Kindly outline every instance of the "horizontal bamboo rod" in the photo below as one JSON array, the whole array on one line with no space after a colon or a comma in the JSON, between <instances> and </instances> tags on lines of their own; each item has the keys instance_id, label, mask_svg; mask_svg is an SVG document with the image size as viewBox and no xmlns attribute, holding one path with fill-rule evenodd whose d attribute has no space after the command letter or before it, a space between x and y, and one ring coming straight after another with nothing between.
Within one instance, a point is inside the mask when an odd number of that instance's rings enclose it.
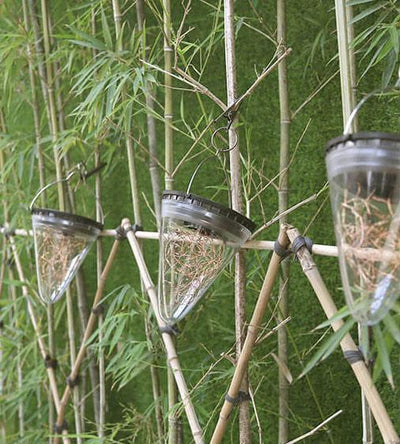
<instances>
[{"instance_id":1,"label":"horizontal bamboo rod","mask_svg":"<svg viewBox=\"0 0 400 444\"><path fill-rule=\"evenodd\" d=\"M183 374L176 351L173 339L169 333L162 333L162 337L165 346L168 362L173 372L175 379L186 414L195 444L204 444L203 433L197 418ZM159 315L157 294L142 253L136 237L136 233L132 231L129 219L123 219L121 226L125 231L128 240L136 261L145 288L150 300L159 328L166 327L166 324Z\"/></svg>"},{"instance_id":2,"label":"horizontal bamboo rod","mask_svg":"<svg viewBox=\"0 0 400 444\"><path fill-rule=\"evenodd\" d=\"M216 444L222 441L235 400L238 396L242 380L247 368L248 363L261 326L273 287L280 268L281 257L273 252L268 268L250 323L248 324L246 338L244 342L242 350L237 361L234 374L226 397L220 413L218 421L211 440L211 444ZM285 249L289 242L285 232L281 230L278 240L279 244Z\"/></svg>"},{"instance_id":3,"label":"horizontal bamboo rod","mask_svg":"<svg viewBox=\"0 0 400 444\"><path fill-rule=\"evenodd\" d=\"M314 244L312 250L313 254L324 256L334 257L338 257L338 251L336 246L325 245L321 244ZM243 249L268 250L272 251L274 248L274 241L261 240L263 241L249 241L242 246ZM135 235L138 239L159 240L159 232L141 231L137 231ZM33 234L32 230L18 229L10 230L0 226L0 234L7 234L11 232L14 235L27 236ZM112 229L103 230L100 236L105 237L115 237L117 234L116 230Z\"/></svg>"},{"instance_id":4,"label":"horizontal bamboo rod","mask_svg":"<svg viewBox=\"0 0 400 444\"><path fill-rule=\"evenodd\" d=\"M367 367L363 359L351 363L351 367L360 385L367 400L385 443L386 444L399 444L400 440L379 394L373 382ZM310 253L305 246L298 250L297 256L304 272L310 283L328 319L332 318L337 313L337 309L331 296L326 286ZM358 348L349 333L344 336L340 344L343 352L350 352L359 353ZM288 227L287 234L292 243L300 234L296 228ZM336 331L343 325L343 320L337 320L331 323L333 330Z\"/></svg>"}]
</instances>

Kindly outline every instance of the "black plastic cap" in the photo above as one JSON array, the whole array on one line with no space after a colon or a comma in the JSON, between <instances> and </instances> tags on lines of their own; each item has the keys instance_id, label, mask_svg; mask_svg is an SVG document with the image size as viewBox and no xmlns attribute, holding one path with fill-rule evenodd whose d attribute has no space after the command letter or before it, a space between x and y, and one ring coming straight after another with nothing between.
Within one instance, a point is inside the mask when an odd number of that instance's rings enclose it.
<instances>
[{"instance_id":1,"label":"black plastic cap","mask_svg":"<svg viewBox=\"0 0 400 444\"><path fill-rule=\"evenodd\" d=\"M400 142L400 133L372 132L360 132L356 133L350 134L345 134L332 139L327 142L326 147L326 154L333 149L334 149L340 144L349 141L365 140L378 139L390 141Z\"/></svg>"},{"instance_id":2,"label":"black plastic cap","mask_svg":"<svg viewBox=\"0 0 400 444\"><path fill-rule=\"evenodd\" d=\"M223 205L197 195L191 193L187 193L173 190L169 191L163 191L162 198L164 200L172 200L189 203L189 204L204 208L212 212L223 216L240 224L246 228L253 233L256 228L256 224L254 222L243 215Z\"/></svg>"},{"instance_id":3,"label":"black plastic cap","mask_svg":"<svg viewBox=\"0 0 400 444\"><path fill-rule=\"evenodd\" d=\"M32 208L31 213L34 215L40 215L58 218L73 222L80 223L91 227L99 230L103 230L104 225L101 223L86 217L56 210L50 209L36 208Z\"/></svg>"}]
</instances>

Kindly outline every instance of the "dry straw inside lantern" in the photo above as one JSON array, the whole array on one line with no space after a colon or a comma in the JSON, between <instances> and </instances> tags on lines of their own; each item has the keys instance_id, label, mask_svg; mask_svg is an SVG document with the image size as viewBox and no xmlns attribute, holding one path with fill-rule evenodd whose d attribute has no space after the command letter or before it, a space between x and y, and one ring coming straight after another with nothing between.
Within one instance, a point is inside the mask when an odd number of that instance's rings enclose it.
<instances>
[{"instance_id":1,"label":"dry straw inside lantern","mask_svg":"<svg viewBox=\"0 0 400 444\"><path fill-rule=\"evenodd\" d=\"M159 283L158 294L160 315L168 324L172 324L186 316L214 281L232 257L235 251L245 243L255 229L255 224L250 220L239 213L215 202L193 194L176 191L164 191L162 198L162 219L160 245Z\"/></svg>"}]
</instances>

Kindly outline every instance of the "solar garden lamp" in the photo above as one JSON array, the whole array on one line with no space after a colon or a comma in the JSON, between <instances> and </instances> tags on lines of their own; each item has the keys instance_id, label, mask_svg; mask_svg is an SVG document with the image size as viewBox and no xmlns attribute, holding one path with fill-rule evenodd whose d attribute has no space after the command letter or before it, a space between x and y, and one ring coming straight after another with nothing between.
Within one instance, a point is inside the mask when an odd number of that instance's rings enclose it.
<instances>
[{"instance_id":1,"label":"solar garden lamp","mask_svg":"<svg viewBox=\"0 0 400 444\"><path fill-rule=\"evenodd\" d=\"M176 191L164 191L162 195L158 295L159 314L168 325L172 325L186 316L201 298L232 258L235 252L248 240L255 228L255 224L248 218L226 206L189 192L194 178L202 165L208 160L216 157L213 155L203 160L196 168L191 178L186 192ZM218 131L229 129L230 122L227 127L218 128L211 139L212 144L216 149L217 154L229 150L216 148L214 144L214 137Z\"/></svg>"},{"instance_id":2,"label":"solar garden lamp","mask_svg":"<svg viewBox=\"0 0 400 444\"><path fill-rule=\"evenodd\" d=\"M326 148L326 162L334 224L339 256L339 263L343 287L347 303L354 318L362 324L373 325L380 321L390 309L397 298L400 290L400 134L381 132L361 132L350 134L349 130L352 121L363 104L371 97L377 94L376 90L365 97L353 111L346 125L345 134L328 141Z\"/></svg>"},{"instance_id":3,"label":"solar garden lamp","mask_svg":"<svg viewBox=\"0 0 400 444\"><path fill-rule=\"evenodd\" d=\"M76 174L80 174L81 178L86 178L94 172L83 174L82 164L78 164L65 178L54 181L39 190L30 204L32 219L38 287L40 298L46 303L54 303L61 298L83 262L91 246L100 234L103 228L104 217L101 209L101 223L83 216L52 209L35 207L34 203L43 192L50 187L60 182L67 182Z\"/></svg>"}]
</instances>

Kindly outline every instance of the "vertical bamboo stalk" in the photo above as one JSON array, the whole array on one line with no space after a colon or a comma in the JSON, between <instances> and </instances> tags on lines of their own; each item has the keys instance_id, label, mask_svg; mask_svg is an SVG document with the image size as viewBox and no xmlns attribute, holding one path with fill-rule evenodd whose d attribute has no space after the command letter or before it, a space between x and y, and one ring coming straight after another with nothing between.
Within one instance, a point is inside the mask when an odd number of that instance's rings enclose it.
<instances>
[{"instance_id":1,"label":"vertical bamboo stalk","mask_svg":"<svg viewBox=\"0 0 400 444\"><path fill-rule=\"evenodd\" d=\"M238 358L234 374L231 381L225 400L220 412L219 418L210 443L217 444L222 441L234 403L238 396L241 386L242 381L246 374L249 360L259 331L261 327L262 320L266 310L275 280L279 272L281 258L274 252L272 255L264 281L257 300L250 323L249 322L246 336L241 353ZM278 239L279 244L285 249L288 244L288 239L284 230L281 230Z\"/></svg>"},{"instance_id":2,"label":"vertical bamboo stalk","mask_svg":"<svg viewBox=\"0 0 400 444\"><path fill-rule=\"evenodd\" d=\"M224 24L225 46L226 83L227 89L227 107L231 106L237 98L236 62L235 43L234 16L234 0L224 0ZM235 321L236 343L236 355L239 356L241 352L245 335L244 327L246 320L246 299L245 295L246 289L246 271L245 258L243 250L235 254ZM230 166L231 186L232 208L238 212L242 212L241 169L240 162L240 153L239 136L234 124L229 129ZM250 414L249 402L244 400L239 407L239 427L240 443L245 444L250 443L251 439ZM241 382L241 389L244 393L248 393L248 388L247 371Z\"/></svg>"},{"instance_id":3,"label":"vertical bamboo stalk","mask_svg":"<svg viewBox=\"0 0 400 444\"><path fill-rule=\"evenodd\" d=\"M279 199L279 213L282 213L288 209L288 175L290 144L290 129L291 117L289 105L289 94L287 64L285 57L278 66L279 97L280 109L280 170L279 189L278 193ZM283 371L279 367L279 432L278 443L286 443L289 439L289 384ZM287 318L289 314L288 299L288 286L290 262L286 260L281 263L282 273L279 283L279 302L278 323ZM287 33L286 10L286 0L277 0L277 27L278 55L281 55L286 49ZM288 336L287 327L286 325L278 330L278 356L280 361L286 366L288 365ZM283 216L281 220L282 224L286 223L287 217Z\"/></svg>"},{"instance_id":4,"label":"vertical bamboo stalk","mask_svg":"<svg viewBox=\"0 0 400 444\"><path fill-rule=\"evenodd\" d=\"M158 159L155 120L152 111L154 110L153 91L151 83L149 83L146 96L147 116L147 128L149 148L149 167L151 178L154 207L158 228L160 227L161 215L161 204L160 179L156 161ZM152 338L152 324L150 315L145 317L145 331L148 344L154 360L150 367L156 421L158 442L164 444L164 425L159 372L157 367ZM143 0L137 0L136 7L138 26L139 32L144 32L144 21L145 17ZM143 47L144 60L147 60L147 49ZM144 35L141 42L144 42Z\"/></svg>"},{"instance_id":5,"label":"vertical bamboo stalk","mask_svg":"<svg viewBox=\"0 0 400 444\"><path fill-rule=\"evenodd\" d=\"M351 21L353 14L351 5L347 5L344 0L335 0L338 41L339 61L341 84L342 107L343 119L343 126L345 127L352 111L356 105L356 72L355 53L351 46L354 35L354 28ZM361 391L363 432L363 444L372 444L374 440L373 437L373 421L371 413L363 391ZM359 327L359 343L368 342L369 338L363 338L363 330ZM358 120L354 119L349 132L356 132L358 129ZM366 328L364 334L369 334Z\"/></svg>"},{"instance_id":6,"label":"vertical bamboo stalk","mask_svg":"<svg viewBox=\"0 0 400 444\"><path fill-rule=\"evenodd\" d=\"M147 91L145 96L147 109L146 113L147 121L147 133L149 149L149 168L153 195L154 209L157 221L157 226L160 226L161 199L160 182L160 176L156 161L158 158L157 146L156 127L155 120L153 112L154 110L153 87L150 81L147 86ZM139 32L144 32L144 27L145 14L144 11L144 0L136 0L136 7L138 26ZM147 59L147 49L143 46L143 57L146 62ZM144 42L144 35L141 42Z\"/></svg>"},{"instance_id":7,"label":"vertical bamboo stalk","mask_svg":"<svg viewBox=\"0 0 400 444\"><path fill-rule=\"evenodd\" d=\"M165 133L165 189L169 190L173 189L174 179L172 175L174 168L173 137L173 105L172 82L172 58L173 50L171 44L171 4L170 0L162 0L163 8L163 22L164 44L164 83L165 87L164 92L164 111ZM169 366L167 367L168 385L168 400L169 414L168 418L169 422L169 444L177 444L179 437L179 419L175 410L176 403L178 402L178 395L176 386L172 372ZM177 347L177 341L175 341L175 347Z\"/></svg>"},{"instance_id":8,"label":"vertical bamboo stalk","mask_svg":"<svg viewBox=\"0 0 400 444\"><path fill-rule=\"evenodd\" d=\"M350 364L359 384L363 390L379 429L385 443L400 443L400 439L387 412L363 359L361 359ZM313 289L328 319L330 319L337 314L337 309L312 257L306 247L302 247L297 254L298 258L303 270ZM346 334L340 343L343 353L347 352L360 353L350 334ZM292 243L300 234L296 228L288 227L287 234ZM333 330L336 331L344 324L340 319L332 323Z\"/></svg>"},{"instance_id":9,"label":"vertical bamboo stalk","mask_svg":"<svg viewBox=\"0 0 400 444\"><path fill-rule=\"evenodd\" d=\"M175 379L186 414L192 434L195 444L203 444L204 442L202 430L199 424L197 416L193 406L187 386L182 372L173 339L169 333L162 333L162 337L166 350L168 364L172 370L172 373ZM143 257L140 246L134 232L133 233L129 219L124 219L121 224L125 232L136 261L142 280L144 284L154 312L159 328L166 327L165 323L160 316L158 310L157 294L146 264Z\"/></svg>"}]
</instances>

